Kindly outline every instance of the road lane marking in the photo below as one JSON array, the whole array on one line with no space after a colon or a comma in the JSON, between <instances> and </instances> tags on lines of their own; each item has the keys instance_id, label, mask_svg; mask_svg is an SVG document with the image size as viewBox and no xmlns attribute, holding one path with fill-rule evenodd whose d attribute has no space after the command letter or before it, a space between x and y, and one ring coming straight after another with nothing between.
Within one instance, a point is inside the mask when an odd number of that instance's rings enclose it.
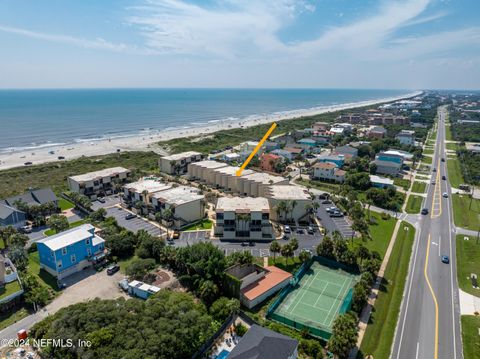
<instances>
[{"instance_id":1,"label":"road lane marking","mask_svg":"<svg viewBox=\"0 0 480 359\"><path fill-rule=\"evenodd\" d=\"M439 236L439 244L438 251L440 257L441 255L441 236Z\"/></svg>"},{"instance_id":2,"label":"road lane marking","mask_svg":"<svg viewBox=\"0 0 480 359\"><path fill-rule=\"evenodd\" d=\"M424 270L424 275L428 286L435 304L435 332L434 355L434 359L438 359L438 330L439 332L438 322L439 314L437 298L436 297L432 286L431 285L428 275L427 271L428 267L429 256L430 246L430 240L431 236L429 234L428 239L428 244L426 254Z\"/></svg>"},{"instance_id":3,"label":"road lane marking","mask_svg":"<svg viewBox=\"0 0 480 359\"><path fill-rule=\"evenodd\" d=\"M416 357L414 358L418 359L419 349L419 342L417 342L416 353Z\"/></svg>"}]
</instances>

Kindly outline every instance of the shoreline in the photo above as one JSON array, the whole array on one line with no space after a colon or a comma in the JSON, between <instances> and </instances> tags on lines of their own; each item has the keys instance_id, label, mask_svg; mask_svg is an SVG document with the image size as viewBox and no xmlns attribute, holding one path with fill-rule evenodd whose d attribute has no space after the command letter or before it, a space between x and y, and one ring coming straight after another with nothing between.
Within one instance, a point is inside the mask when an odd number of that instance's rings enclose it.
<instances>
[{"instance_id":1,"label":"shoreline","mask_svg":"<svg viewBox=\"0 0 480 359\"><path fill-rule=\"evenodd\" d=\"M280 113L274 113L264 118L258 118L252 119L246 118L235 121L227 120L220 120L205 126L165 131L158 130L155 134L140 134L110 139L88 141L76 143L38 147L34 149L0 153L0 170L4 170L17 167L23 167L25 162L32 162L33 165L51 162L60 162L59 156L65 157L66 161L78 158L110 154L119 151L123 152L130 151L153 151L165 155L155 144L162 141L166 141L178 138L207 135L217 131L243 127L250 127L271 122L312 116L332 112L380 104L414 97L420 95L424 91L415 91L408 94L386 98L327 106L307 109L287 111Z\"/></svg>"}]
</instances>

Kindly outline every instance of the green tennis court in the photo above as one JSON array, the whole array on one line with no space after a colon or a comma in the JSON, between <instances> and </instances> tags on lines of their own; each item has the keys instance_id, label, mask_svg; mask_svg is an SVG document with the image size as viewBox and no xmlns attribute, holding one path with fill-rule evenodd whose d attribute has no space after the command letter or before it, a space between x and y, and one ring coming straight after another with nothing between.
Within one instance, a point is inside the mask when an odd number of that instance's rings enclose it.
<instances>
[{"instance_id":1,"label":"green tennis court","mask_svg":"<svg viewBox=\"0 0 480 359\"><path fill-rule=\"evenodd\" d=\"M305 327L312 329L316 329L322 333L331 334L331 329L334 321L339 313L347 311L351 301L352 289L356 281L356 277L340 269L333 269L322 265L315 260L301 278L298 283L293 286L291 290L283 299L272 314L272 318L286 324L298 329ZM326 335L319 335L323 337Z\"/></svg>"}]
</instances>

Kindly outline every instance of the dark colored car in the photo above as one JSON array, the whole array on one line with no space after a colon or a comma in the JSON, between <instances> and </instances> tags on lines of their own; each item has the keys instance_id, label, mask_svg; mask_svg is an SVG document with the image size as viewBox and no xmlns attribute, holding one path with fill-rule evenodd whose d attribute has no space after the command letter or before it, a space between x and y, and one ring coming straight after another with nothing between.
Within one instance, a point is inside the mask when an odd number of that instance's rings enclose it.
<instances>
[{"instance_id":1,"label":"dark colored car","mask_svg":"<svg viewBox=\"0 0 480 359\"><path fill-rule=\"evenodd\" d=\"M112 275L118 271L119 271L120 268L119 265L114 264L114 265L109 266L107 269L107 273L108 275Z\"/></svg>"},{"instance_id":2,"label":"dark colored car","mask_svg":"<svg viewBox=\"0 0 480 359\"><path fill-rule=\"evenodd\" d=\"M427 215L429 212L427 208L423 208L421 211L422 216L423 215Z\"/></svg>"},{"instance_id":3,"label":"dark colored car","mask_svg":"<svg viewBox=\"0 0 480 359\"><path fill-rule=\"evenodd\" d=\"M304 234L305 233L303 229L302 228L298 228L296 231L297 234Z\"/></svg>"},{"instance_id":4,"label":"dark colored car","mask_svg":"<svg viewBox=\"0 0 480 359\"><path fill-rule=\"evenodd\" d=\"M444 162L445 162L445 158L441 158L441 161Z\"/></svg>"},{"instance_id":5,"label":"dark colored car","mask_svg":"<svg viewBox=\"0 0 480 359\"><path fill-rule=\"evenodd\" d=\"M32 165L33 163L29 161L24 163L25 166Z\"/></svg>"},{"instance_id":6,"label":"dark colored car","mask_svg":"<svg viewBox=\"0 0 480 359\"><path fill-rule=\"evenodd\" d=\"M446 176L442 176L442 180L446 180Z\"/></svg>"},{"instance_id":7,"label":"dark colored car","mask_svg":"<svg viewBox=\"0 0 480 359\"><path fill-rule=\"evenodd\" d=\"M126 220L130 220L135 218L138 216L134 215L136 214L130 213L126 215L125 218Z\"/></svg>"},{"instance_id":8,"label":"dark colored car","mask_svg":"<svg viewBox=\"0 0 480 359\"><path fill-rule=\"evenodd\" d=\"M58 156L58 158L57 156L58 160L63 160L66 158L63 156Z\"/></svg>"},{"instance_id":9,"label":"dark colored car","mask_svg":"<svg viewBox=\"0 0 480 359\"><path fill-rule=\"evenodd\" d=\"M447 255L443 255L441 258L441 261L446 264L450 263L449 262L449 257Z\"/></svg>"},{"instance_id":10,"label":"dark colored car","mask_svg":"<svg viewBox=\"0 0 480 359\"><path fill-rule=\"evenodd\" d=\"M255 242L251 241L247 244L252 247L256 245Z\"/></svg>"},{"instance_id":11,"label":"dark colored car","mask_svg":"<svg viewBox=\"0 0 480 359\"><path fill-rule=\"evenodd\" d=\"M436 172L437 171L435 167L434 169L433 167L432 172Z\"/></svg>"},{"instance_id":12,"label":"dark colored car","mask_svg":"<svg viewBox=\"0 0 480 359\"><path fill-rule=\"evenodd\" d=\"M246 242L241 242L241 246L246 247L244 246L248 246L248 243Z\"/></svg>"},{"instance_id":13,"label":"dark colored car","mask_svg":"<svg viewBox=\"0 0 480 359\"><path fill-rule=\"evenodd\" d=\"M325 204L331 204L333 203L329 200L324 200L320 203Z\"/></svg>"}]
</instances>

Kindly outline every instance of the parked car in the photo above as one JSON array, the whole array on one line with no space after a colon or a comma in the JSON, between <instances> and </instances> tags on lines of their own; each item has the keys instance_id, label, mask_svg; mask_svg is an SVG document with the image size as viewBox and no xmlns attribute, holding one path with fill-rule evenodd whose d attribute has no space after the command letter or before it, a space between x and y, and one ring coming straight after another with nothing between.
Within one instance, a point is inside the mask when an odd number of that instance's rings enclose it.
<instances>
[{"instance_id":1,"label":"parked car","mask_svg":"<svg viewBox=\"0 0 480 359\"><path fill-rule=\"evenodd\" d=\"M307 229L307 233L310 234L314 234L314 228L312 226L308 226Z\"/></svg>"},{"instance_id":2,"label":"parked car","mask_svg":"<svg viewBox=\"0 0 480 359\"><path fill-rule=\"evenodd\" d=\"M248 246L248 243L246 242L241 242L241 246L243 247Z\"/></svg>"},{"instance_id":3,"label":"parked car","mask_svg":"<svg viewBox=\"0 0 480 359\"><path fill-rule=\"evenodd\" d=\"M331 204L333 203L329 200L324 200L320 203L325 204Z\"/></svg>"},{"instance_id":4,"label":"parked car","mask_svg":"<svg viewBox=\"0 0 480 359\"><path fill-rule=\"evenodd\" d=\"M58 156L58 158L57 156L58 160L63 160L66 158L63 156Z\"/></svg>"},{"instance_id":5,"label":"parked car","mask_svg":"<svg viewBox=\"0 0 480 359\"><path fill-rule=\"evenodd\" d=\"M321 199L327 199L331 196L327 193L323 193L319 195L318 198Z\"/></svg>"},{"instance_id":6,"label":"parked car","mask_svg":"<svg viewBox=\"0 0 480 359\"><path fill-rule=\"evenodd\" d=\"M297 228L296 233L299 234L304 234L304 230L301 228Z\"/></svg>"},{"instance_id":7,"label":"parked car","mask_svg":"<svg viewBox=\"0 0 480 359\"><path fill-rule=\"evenodd\" d=\"M19 229L20 231L21 232L25 234L28 234L32 232L32 228L30 226L26 225L27 226L23 226Z\"/></svg>"},{"instance_id":8,"label":"parked car","mask_svg":"<svg viewBox=\"0 0 480 359\"><path fill-rule=\"evenodd\" d=\"M310 254L310 255L314 255L313 254L312 250L305 248L304 248L300 251L305 252L306 252Z\"/></svg>"},{"instance_id":9,"label":"parked car","mask_svg":"<svg viewBox=\"0 0 480 359\"><path fill-rule=\"evenodd\" d=\"M104 197L99 197L98 196L97 201L101 203L105 203L106 201Z\"/></svg>"},{"instance_id":10,"label":"parked car","mask_svg":"<svg viewBox=\"0 0 480 359\"><path fill-rule=\"evenodd\" d=\"M284 227L284 233L291 233L291 229L290 226L286 225Z\"/></svg>"},{"instance_id":11,"label":"parked car","mask_svg":"<svg viewBox=\"0 0 480 359\"><path fill-rule=\"evenodd\" d=\"M256 245L255 242L251 241L247 244L251 247L252 247Z\"/></svg>"},{"instance_id":12,"label":"parked car","mask_svg":"<svg viewBox=\"0 0 480 359\"><path fill-rule=\"evenodd\" d=\"M108 275L112 275L118 271L120 270L120 269L119 265L115 264L112 265L107 268L107 273Z\"/></svg>"},{"instance_id":13,"label":"parked car","mask_svg":"<svg viewBox=\"0 0 480 359\"><path fill-rule=\"evenodd\" d=\"M28 161L23 164L26 166L28 166L34 164L32 162Z\"/></svg>"},{"instance_id":14,"label":"parked car","mask_svg":"<svg viewBox=\"0 0 480 359\"><path fill-rule=\"evenodd\" d=\"M126 279L124 279L120 281L119 280L118 284L121 289L126 292L128 292L129 289L128 284L128 280Z\"/></svg>"},{"instance_id":15,"label":"parked car","mask_svg":"<svg viewBox=\"0 0 480 359\"><path fill-rule=\"evenodd\" d=\"M136 214L130 213L126 215L125 218L126 220L130 220L135 218L138 216L134 215Z\"/></svg>"},{"instance_id":16,"label":"parked car","mask_svg":"<svg viewBox=\"0 0 480 359\"><path fill-rule=\"evenodd\" d=\"M289 235L288 237L285 233L282 238L284 240L289 240Z\"/></svg>"},{"instance_id":17,"label":"parked car","mask_svg":"<svg viewBox=\"0 0 480 359\"><path fill-rule=\"evenodd\" d=\"M429 212L427 208L423 208L421 211L422 216L423 215L427 215Z\"/></svg>"},{"instance_id":18,"label":"parked car","mask_svg":"<svg viewBox=\"0 0 480 359\"><path fill-rule=\"evenodd\" d=\"M343 213L338 210L335 210L330 213L330 217L343 217L344 215Z\"/></svg>"},{"instance_id":19,"label":"parked car","mask_svg":"<svg viewBox=\"0 0 480 359\"><path fill-rule=\"evenodd\" d=\"M441 258L441 261L446 264L450 263L449 262L449 257L447 255L443 255Z\"/></svg>"}]
</instances>

